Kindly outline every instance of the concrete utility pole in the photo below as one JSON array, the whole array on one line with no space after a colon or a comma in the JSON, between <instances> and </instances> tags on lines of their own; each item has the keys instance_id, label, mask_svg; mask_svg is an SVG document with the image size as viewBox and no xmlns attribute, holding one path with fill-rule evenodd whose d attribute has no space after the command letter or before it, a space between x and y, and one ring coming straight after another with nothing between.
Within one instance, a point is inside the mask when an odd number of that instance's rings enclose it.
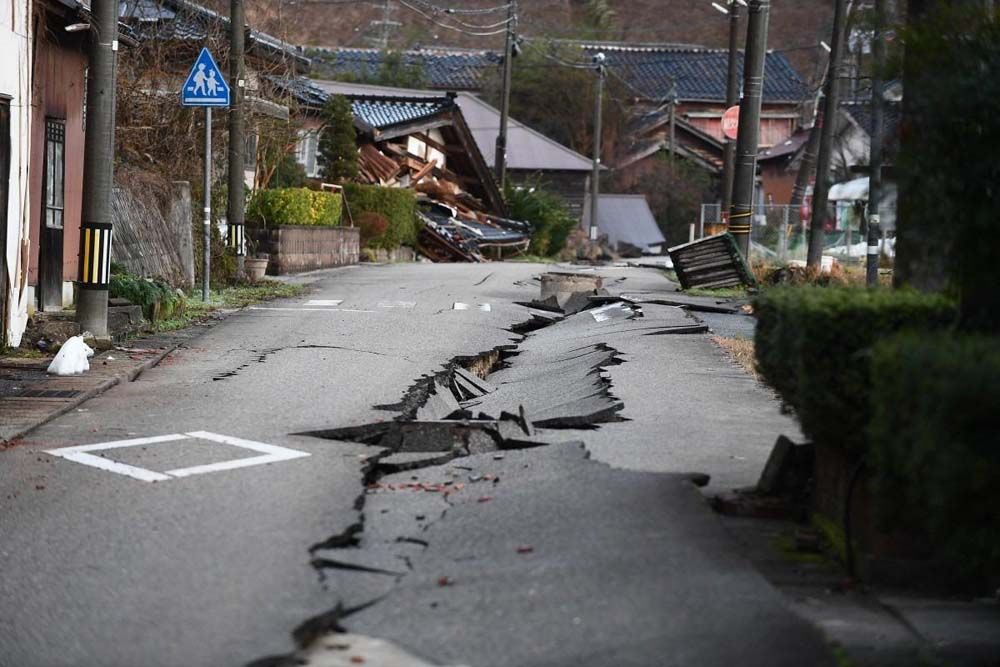
<instances>
[{"instance_id":1,"label":"concrete utility pole","mask_svg":"<svg viewBox=\"0 0 1000 667\"><path fill-rule=\"evenodd\" d=\"M764 66L766 53L770 0L751 0L748 7L748 22L747 43L744 60L743 98L740 105L739 126L728 230L736 239L739 248L745 258L749 257L750 234L753 210L753 198L755 187Z\"/></svg>"},{"instance_id":2,"label":"concrete utility pole","mask_svg":"<svg viewBox=\"0 0 1000 667\"><path fill-rule=\"evenodd\" d=\"M594 56L593 61L596 67L597 79L596 91L594 103L594 127L591 187L591 199L589 237L591 241L596 241L598 237L598 204L600 187L599 185L601 162L602 132L602 108L605 73L605 56L602 52Z\"/></svg>"},{"instance_id":3,"label":"concrete utility pole","mask_svg":"<svg viewBox=\"0 0 1000 667\"><path fill-rule=\"evenodd\" d=\"M866 283L869 287L878 285L880 225L880 201L882 189L883 141L884 135L884 105L882 72L885 62L885 54L884 31L886 23L885 0L875 0L875 26L873 50L872 83L872 134L870 140L870 174L869 181Z\"/></svg>"},{"instance_id":4,"label":"concrete utility pole","mask_svg":"<svg viewBox=\"0 0 1000 667\"><path fill-rule=\"evenodd\" d=\"M816 173L816 183L814 191L807 260L807 266L818 269L821 265L825 233L823 227L827 213L828 196L830 185L830 169L833 140L838 112L843 63L843 57L848 7L848 0L835 0L835 8L833 34L831 45L829 71L826 83L826 94L823 110L823 122L820 134Z\"/></svg>"},{"instance_id":5,"label":"concrete utility pole","mask_svg":"<svg viewBox=\"0 0 1000 667\"><path fill-rule=\"evenodd\" d=\"M112 195L114 171L115 129L115 100L118 5L117 0L93 0L91 6L91 26L87 99L87 130L85 138L83 196L80 247L80 264L76 318L83 331L90 331L97 339L109 336L107 314L112 234Z\"/></svg>"},{"instance_id":6,"label":"concrete utility pole","mask_svg":"<svg viewBox=\"0 0 1000 667\"><path fill-rule=\"evenodd\" d=\"M670 172L672 177L676 176L676 118L676 106L677 102L676 83L672 84L671 93L669 117L669 133L670 155Z\"/></svg>"},{"instance_id":7,"label":"concrete utility pole","mask_svg":"<svg viewBox=\"0 0 1000 667\"><path fill-rule=\"evenodd\" d=\"M726 102L727 109L739 104L739 86L738 67L739 45L739 2L735 0L728 0L729 34L728 70L727 79ZM722 205L721 209L724 215L728 214L732 201L734 169L735 165L736 143L732 140L727 138L724 147L724 162L722 196Z\"/></svg>"},{"instance_id":8,"label":"concrete utility pole","mask_svg":"<svg viewBox=\"0 0 1000 667\"><path fill-rule=\"evenodd\" d=\"M229 80L233 82L229 111L229 194L226 216L229 226L229 247L236 252L236 278L242 278L246 259L245 224L244 208L247 200L243 195L243 153L246 140L244 136L243 99L246 86L245 45L244 45L246 21L243 12L243 0L229 0Z\"/></svg>"},{"instance_id":9,"label":"concrete utility pole","mask_svg":"<svg viewBox=\"0 0 1000 667\"><path fill-rule=\"evenodd\" d=\"M245 147L243 101L246 83L245 78L245 24L243 0L230 0L230 80L232 84L232 96L229 114L228 193L227 219L228 223L228 245L235 251L237 263L237 278L244 277L245 262L245 236L244 153Z\"/></svg>"},{"instance_id":10,"label":"concrete utility pole","mask_svg":"<svg viewBox=\"0 0 1000 667\"><path fill-rule=\"evenodd\" d=\"M510 0L508 4L508 15L503 67L502 97L501 106L500 126L495 146L495 174L502 193L506 187L506 159L512 71L512 61L513 57L516 26L516 0Z\"/></svg>"}]
</instances>

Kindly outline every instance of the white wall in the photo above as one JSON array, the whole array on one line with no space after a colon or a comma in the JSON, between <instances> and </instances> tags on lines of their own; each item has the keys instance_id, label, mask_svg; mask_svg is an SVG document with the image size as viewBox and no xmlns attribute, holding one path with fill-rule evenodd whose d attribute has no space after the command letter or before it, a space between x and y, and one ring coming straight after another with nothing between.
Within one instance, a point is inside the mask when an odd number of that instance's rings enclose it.
<instances>
[{"instance_id":1,"label":"white wall","mask_svg":"<svg viewBox=\"0 0 1000 667\"><path fill-rule=\"evenodd\" d=\"M26 287L26 276L29 233L28 170L31 86L30 78L30 0L12 0L14 7L0 11L0 94L10 97L11 121L11 157L7 239L5 252L10 290L7 296L9 307L9 319L2 323L6 330L9 345L18 345L27 322L28 310L28 295Z\"/></svg>"}]
</instances>

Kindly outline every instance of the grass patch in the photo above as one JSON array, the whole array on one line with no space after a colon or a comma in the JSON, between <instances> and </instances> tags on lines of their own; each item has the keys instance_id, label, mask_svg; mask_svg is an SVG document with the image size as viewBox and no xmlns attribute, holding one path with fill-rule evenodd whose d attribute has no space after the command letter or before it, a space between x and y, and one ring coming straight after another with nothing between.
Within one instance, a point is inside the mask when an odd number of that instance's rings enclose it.
<instances>
[{"instance_id":1,"label":"grass patch","mask_svg":"<svg viewBox=\"0 0 1000 667\"><path fill-rule=\"evenodd\" d=\"M700 296L724 298L734 298L747 297L749 294L747 286L735 286L715 289L693 288L683 290L683 293L692 296Z\"/></svg>"},{"instance_id":2,"label":"grass patch","mask_svg":"<svg viewBox=\"0 0 1000 667\"><path fill-rule=\"evenodd\" d=\"M764 382L756 366L754 348L754 342L744 338L737 337L733 338L729 337L713 336L712 341L725 351L728 357L756 380L759 382Z\"/></svg>"},{"instance_id":3,"label":"grass patch","mask_svg":"<svg viewBox=\"0 0 1000 667\"><path fill-rule=\"evenodd\" d=\"M153 323L150 327L151 332L162 332L182 329L206 318L214 311L226 309L241 309L260 302L281 298L292 298L300 296L306 292L306 287L302 285L285 283L273 280L264 280L254 284L240 284L209 292L209 302L202 301L198 289L186 299L183 311L176 316Z\"/></svg>"},{"instance_id":4,"label":"grass patch","mask_svg":"<svg viewBox=\"0 0 1000 667\"><path fill-rule=\"evenodd\" d=\"M0 347L0 357L11 358L38 359L45 359L52 355L46 354L38 350L19 347Z\"/></svg>"}]
</instances>

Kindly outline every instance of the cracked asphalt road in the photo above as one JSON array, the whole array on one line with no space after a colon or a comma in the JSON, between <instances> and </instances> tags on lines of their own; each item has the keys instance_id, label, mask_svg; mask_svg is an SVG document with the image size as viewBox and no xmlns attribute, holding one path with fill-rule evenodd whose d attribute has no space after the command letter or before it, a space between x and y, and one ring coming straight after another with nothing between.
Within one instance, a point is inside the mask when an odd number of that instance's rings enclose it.
<instances>
[{"instance_id":1,"label":"cracked asphalt road","mask_svg":"<svg viewBox=\"0 0 1000 667\"><path fill-rule=\"evenodd\" d=\"M765 392L740 376L704 336L643 336L618 333L613 343L627 361L606 371L629 420L592 431L563 431L550 439L586 443L520 451L490 462L509 469L488 502L454 496L462 511L440 518L449 500L431 492L409 498L388 494L366 504L359 548L334 552L362 569L314 568L312 547L357 525L368 446L291 434L389 419L393 414L372 407L397 403L414 381L458 355L472 355L521 339L506 329L528 317L516 302L537 296L530 276L547 268L522 264L458 265L413 264L335 270L320 276L307 296L237 313L167 359L165 364L35 431L19 446L0 453L0 665L24 667L59 665L238 666L299 649L294 640L322 630L334 609L389 597L342 621L352 629L403 643L430 658L474 665L723 665L739 655L747 665L824 664L822 642L738 556L682 473L701 469L734 486L751 483L777 434L796 428ZM259 455L242 448L246 441L287 448L309 456L152 482L44 453L49 449L187 433L186 438L91 453L155 473ZM659 272L648 270L601 269L632 289L663 287ZM665 307L658 315L684 324L684 314ZM443 467L423 469L417 476L445 475ZM492 306L454 311L454 302ZM223 436L215 441L198 440L199 431ZM444 607L428 607L427 588ZM530 539L532 552L510 551ZM441 577L455 577L454 585L438 586ZM736 405L719 417L724 401Z\"/></svg>"}]
</instances>

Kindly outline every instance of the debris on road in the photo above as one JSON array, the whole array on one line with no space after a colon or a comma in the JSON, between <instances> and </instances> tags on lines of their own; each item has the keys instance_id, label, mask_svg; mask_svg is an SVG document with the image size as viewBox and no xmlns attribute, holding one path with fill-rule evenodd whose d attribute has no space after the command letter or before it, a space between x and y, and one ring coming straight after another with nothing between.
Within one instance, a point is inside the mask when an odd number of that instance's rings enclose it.
<instances>
[{"instance_id":1,"label":"debris on road","mask_svg":"<svg viewBox=\"0 0 1000 667\"><path fill-rule=\"evenodd\" d=\"M728 232L670 248L668 251L681 286L685 289L696 288L719 288L743 285L752 286L756 285L756 280L749 266L739 250L733 237Z\"/></svg>"}]
</instances>

